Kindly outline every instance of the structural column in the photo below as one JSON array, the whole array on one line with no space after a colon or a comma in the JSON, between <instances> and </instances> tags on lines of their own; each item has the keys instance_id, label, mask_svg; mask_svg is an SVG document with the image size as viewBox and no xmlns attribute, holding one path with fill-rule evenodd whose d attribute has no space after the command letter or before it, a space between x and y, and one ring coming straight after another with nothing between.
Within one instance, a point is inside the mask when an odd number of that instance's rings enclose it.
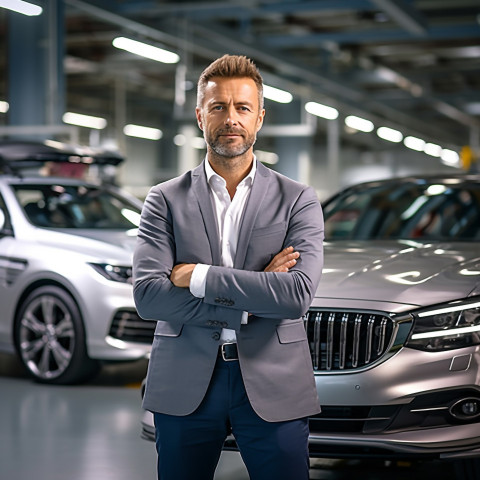
<instances>
[{"instance_id":1,"label":"structural column","mask_svg":"<svg viewBox=\"0 0 480 480\"><path fill-rule=\"evenodd\" d=\"M279 160L276 166L276 170L292 179L299 181L303 183L311 184L310 173L313 143L313 125L308 124L300 102L295 101L287 105L282 104L273 106L267 104L267 111L268 119L273 119L264 128L267 134L275 137L275 148L276 152L279 156Z\"/></svg>"},{"instance_id":2,"label":"structural column","mask_svg":"<svg viewBox=\"0 0 480 480\"><path fill-rule=\"evenodd\" d=\"M65 108L65 84L63 64L64 56L64 6L62 0L37 0L36 4L40 5L43 9L43 13L38 16L27 16L12 12L8 12L8 79L9 125L14 126L31 126L60 125ZM39 132L46 131L40 128Z\"/></svg>"}]
</instances>

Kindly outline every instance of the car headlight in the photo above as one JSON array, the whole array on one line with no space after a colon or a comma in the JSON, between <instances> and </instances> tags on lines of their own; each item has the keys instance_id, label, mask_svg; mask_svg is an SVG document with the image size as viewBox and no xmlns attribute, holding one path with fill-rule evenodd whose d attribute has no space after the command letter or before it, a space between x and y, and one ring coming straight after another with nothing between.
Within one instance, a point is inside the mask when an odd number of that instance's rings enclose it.
<instances>
[{"instance_id":1,"label":"car headlight","mask_svg":"<svg viewBox=\"0 0 480 480\"><path fill-rule=\"evenodd\" d=\"M428 351L440 351L456 349L480 344L480 297L475 297L417 311L413 315L415 319L412 333L405 346L417 349Z\"/></svg>"},{"instance_id":2,"label":"car headlight","mask_svg":"<svg viewBox=\"0 0 480 480\"><path fill-rule=\"evenodd\" d=\"M89 263L96 271L109 280L124 283L128 283L132 284L132 266L124 266L114 265L106 263Z\"/></svg>"}]
</instances>

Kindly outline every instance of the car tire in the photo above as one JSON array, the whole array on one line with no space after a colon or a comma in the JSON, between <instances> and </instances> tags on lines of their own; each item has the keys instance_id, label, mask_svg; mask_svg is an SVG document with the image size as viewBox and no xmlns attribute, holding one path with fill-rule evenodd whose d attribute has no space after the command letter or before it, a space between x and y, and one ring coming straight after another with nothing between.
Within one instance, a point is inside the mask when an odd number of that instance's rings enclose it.
<instances>
[{"instance_id":1,"label":"car tire","mask_svg":"<svg viewBox=\"0 0 480 480\"><path fill-rule=\"evenodd\" d=\"M15 323L15 345L20 358L28 373L36 382L51 384L74 384L83 382L94 376L99 369L99 363L88 357L85 342L85 332L80 310L70 294L60 287L52 285L48 285L37 288L28 294L20 307Z\"/></svg>"}]
</instances>

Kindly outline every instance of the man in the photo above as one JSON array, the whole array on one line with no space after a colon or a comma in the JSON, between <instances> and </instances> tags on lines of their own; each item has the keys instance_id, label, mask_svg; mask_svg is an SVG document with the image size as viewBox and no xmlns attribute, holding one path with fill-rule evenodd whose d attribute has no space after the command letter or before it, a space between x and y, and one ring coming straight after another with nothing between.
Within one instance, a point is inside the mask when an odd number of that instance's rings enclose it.
<instances>
[{"instance_id":1,"label":"man","mask_svg":"<svg viewBox=\"0 0 480 480\"><path fill-rule=\"evenodd\" d=\"M323 260L323 216L314 190L270 170L255 160L253 146L264 119L262 78L253 62L245 57L226 55L211 64L201 75L198 84L196 118L207 144L206 160L198 167L179 177L152 188L145 202L134 259L134 297L141 318L158 320L153 342L143 406L154 413L158 459L158 475L161 480L212 480L225 438L232 431L252 480L305 480L309 478L307 416L320 412L306 335L301 317L308 309L320 279Z\"/></svg>"}]
</instances>

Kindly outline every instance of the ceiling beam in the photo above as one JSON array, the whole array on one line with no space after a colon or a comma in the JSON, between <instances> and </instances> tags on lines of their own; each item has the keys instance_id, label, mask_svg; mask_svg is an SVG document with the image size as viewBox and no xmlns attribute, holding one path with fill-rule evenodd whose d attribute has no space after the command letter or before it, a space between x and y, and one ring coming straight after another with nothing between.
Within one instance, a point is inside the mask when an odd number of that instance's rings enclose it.
<instances>
[{"instance_id":1,"label":"ceiling beam","mask_svg":"<svg viewBox=\"0 0 480 480\"><path fill-rule=\"evenodd\" d=\"M427 22L424 16L409 3L408 3L403 0L371 0L371 2L384 12L393 21L410 33L417 36L424 36L427 34L428 26Z\"/></svg>"}]
</instances>

